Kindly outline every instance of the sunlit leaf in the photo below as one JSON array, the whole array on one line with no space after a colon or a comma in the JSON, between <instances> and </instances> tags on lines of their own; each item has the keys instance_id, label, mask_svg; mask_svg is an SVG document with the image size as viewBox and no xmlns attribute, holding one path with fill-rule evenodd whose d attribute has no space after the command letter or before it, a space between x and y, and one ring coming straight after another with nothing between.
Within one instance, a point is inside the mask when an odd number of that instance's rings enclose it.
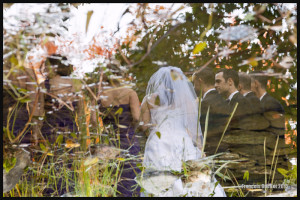
<instances>
[{"instance_id":1,"label":"sunlit leaf","mask_svg":"<svg viewBox=\"0 0 300 200\"><path fill-rule=\"evenodd\" d=\"M287 177L287 175L288 171L282 168L277 168L277 171L285 177Z\"/></svg>"},{"instance_id":2,"label":"sunlit leaf","mask_svg":"<svg viewBox=\"0 0 300 200\"><path fill-rule=\"evenodd\" d=\"M156 134L159 138L160 140L161 136L161 133L157 131Z\"/></svg>"},{"instance_id":3,"label":"sunlit leaf","mask_svg":"<svg viewBox=\"0 0 300 200\"><path fill-rule=\"evenodd\" d=\"M120 157L121 158L117 158L117 160L121 161L125 161L125 159Z\"/></svg>"},{"instance_id":4,"label":"sunlit leaf","mask_svg":"<svg viewBox=\"0 0 300 200\"><path fill-rule=\"evenodd\" d=\"M75 143L71 140L67 140L65 146L67 148L73 148L78 147L81 145L79 143Z\"/></svg>"},{"instance_id":5,"label":"sunlit leaf","mask_svg":"<svg viewBox=\"0 0 300 200\"><path fill-rule=\"evenodd\" d=\"M247 169L244 174L243 179L244 181L246 179L248 182L249 178L249 171Z\"/></svg>"},{"instance_id":6,"label":"sunlit leaf","mask_svg":"<svg viewBox=\"0 0 300 200\"><path fill-rule=\"evenodd\" d=\"M95 164L99 161L99 158L98 157L94 157L94 158L89 157L89 159L88 157L84 163L85 166L87 166Z\"/></svg>"},{"instance_id":7,"label":"sunlit leaf","mask_svg":"<svg viewBox=\"0 0 300 200\"><path fill-rule=\"evenodd\" d=\"M14 168L15 165L17 160L15 159L17 158L13 157L9 159L5 159L3 163L3 167L8 174L10 170Z\"/></svg>"},{"instance_id":8,"label":"sunlit leaf","mask_svg":"<svg viewBox=\"0 0 300 200\"><path fill-rule=\"evenodd\" d=\"M201 42L197 44L196 44L193 50L193 54L197 54L206 48L207 45L206 42Z\"/></svg>"},{"instance_id":9,"label":"sunlit leaf","mask_svg":"<svg viewBox=\"0 0 300 200\"><path fill-rule=\"evenodd\" d=\"M248 61L248 62L251 66L255 66L254 67L258 65L258 63L256 59L254 58L250 58Z\"/></svg>"},{"instance_id":10,"label":"sunlit leaf","mask_svg":"<svg viewBox=\"0 0 300 200\"><path fill-rule=\"evenodd\" d=\"M115 113L116 116L118 114L121 115L123 111L123 108L121 106Z\"/></svg>"},{"instance_id":11,"label":"sunlit leaf","mask_svg":"<svg viewBox=\"0 0 300 200\"><path fill-rule=\"evenodd\" d=\"M52 156L54 156L53 153L48 152L47 155Z\"/></svg>"}]
</instances>

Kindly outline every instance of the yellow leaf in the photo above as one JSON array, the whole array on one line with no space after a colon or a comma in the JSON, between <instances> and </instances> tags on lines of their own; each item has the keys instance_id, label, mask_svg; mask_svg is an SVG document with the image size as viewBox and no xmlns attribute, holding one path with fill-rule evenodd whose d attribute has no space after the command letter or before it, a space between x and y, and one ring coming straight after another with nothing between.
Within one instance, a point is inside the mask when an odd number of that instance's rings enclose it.
<instances>
[{"instance_id":1,"label":"yellow leaf","mask_svg":"<svg viewBox=\"0 0 300 200\"><path fill-rule=\"evenodd\" d=\"M206 42L201 42L199 43L195 46L193 50L193 54L197 54L206 48L207 45Z\"/></svg>"},{"instance_id":2,"label":"yellow leaf","mask_svg":"<svg viewBox=\"0 0 300 200\"><path fill-rule=\"evenodd\" d=\"M248 58L248 63L254 67L258 65L258 63L256 59L254 58L250 58L249 60Z\"/></svg>"},{"instance_id":3,"label":"yellow leaf","mask_svg":"<svg viewBox=\"0 0 300 200\"><path fill-rule=\"evenodd\" d=\"M125 159L123 158L117 158L117 160L121 161L125 161Z\"/></svg>"},{"instance_id":4,"label":"yellow leaf","mask_svg":"<svg viewBox=\"0 0 300 200\"><path fill-rule=\"evenodd\" d=\"M84 163L85 166L96 164L99 160L98 157L93 157L95 158L87 158L85 162Z\"/></svg>"},{"instance_id":5,"label":"yellow leaf","mask_svg":"<svg viewBox=\"0 0 300 200\"><path fill-rule=\"evenodd\" d=\"M65 146L67 148L73 148L78 147L81 145L79 143L75 143L71 140L67 140Z\"/></svg>"},{"instance_id":6,"label":"yellow leaf","mask_svg":"<svg viewBox=\"0 0 300 200\"><path fill-rule=\"evenodd\" d=\"M156 134L159 138L160 140L161 136L161 133L160 132L156 132Z\"/></svg>"},{"instance_id":7,"label":"yellow leaf","mask_svg":"<svg viewBox=\"0 0 300 200\"><path fill-rule=\"evenodd\" d=\"M48 152L47 155L52 156L54 156L52 153Z\"/></svg>"}]
</instances>

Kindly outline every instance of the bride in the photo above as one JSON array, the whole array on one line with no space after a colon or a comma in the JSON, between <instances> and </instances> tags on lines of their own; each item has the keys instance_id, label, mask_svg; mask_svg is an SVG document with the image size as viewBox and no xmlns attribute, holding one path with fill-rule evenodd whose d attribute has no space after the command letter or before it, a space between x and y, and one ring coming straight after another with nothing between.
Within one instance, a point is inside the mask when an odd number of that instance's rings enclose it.
<instances>
[{"instance_id":1,"label":"bride","mask_svg":"<svg viewBox=\"0 0 300 200\"><path fill-rule=\"evenodd\" d=\"M196 196L201 196L205 193L199 188L199 184L189 185L183 183L181 179L174 175L174 172L181 172L183 163L189 160L196 160L205 156L204 152L201 152L203 142L200 124L198 123L198 107L197 98L192 85L183 73L180 68L174 67L163 67L153 74L148 83L146 94L142 102L141 109L141 114L142 128L149 131L149 136L146 143L143 164L145 168L141 183L145 190L141 195L146 196L152 195L157 196ZM214 196L226 196L223 189L219 184L214 190L214 182L216 182L215 178L210 192L215 192Z\"/></svg>"}]
</instances>

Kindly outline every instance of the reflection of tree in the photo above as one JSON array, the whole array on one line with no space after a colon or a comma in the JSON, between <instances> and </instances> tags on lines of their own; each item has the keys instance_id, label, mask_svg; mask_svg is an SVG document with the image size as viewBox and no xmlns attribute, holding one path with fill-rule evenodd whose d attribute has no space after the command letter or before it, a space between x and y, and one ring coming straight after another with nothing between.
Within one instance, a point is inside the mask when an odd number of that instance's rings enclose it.
<instances>
[{"instance_id":1,"label":"reflection of tree","mask_svg":"<svg viewBox=\"0 0 300 200\"><path fill-rule=\"evenodd\" d=\"M217 70L217 68L231 67L238 71L264 70L268 72L270 76L271 82L268 87L268 92L277 99L284 105L288 118L295 120L297 112L295 108L297 104L296 99L296 89L292 87L297 82L296 71L296 53L297 49L296 44L297 39L296 18L296 14L290 10L285 9L284 5L280 4L245 4L241 3L229 4L224 4L218 3L212 8L203 4L188 4L192 9L192 13L184 13L185 22L180 24L157 44L150 53L148 43L153 40L152 44L159 40L173 27L172 20L166 21L164 25L158 30L154 28L149 29L141 41L137 43L137 47L132 48L128 45L121 45L122 51L127 52L127 59L132 63L139 62L129 70L137 75L137 82L138 94L143 97L147 82L152 74L160 67L152 61L159 61L182 68L188 74L198 69L211 60L210 66ZM192 51L196 44L200 42L200 35L207 29L211 10L212 12L212 24L211 28L203 39L207 44L206 48L196 55L192 56ZM219 38L220 34L224 28L240 25L247 28L239 28L230 34L236 38L239 34L241 38L226 41ZM224 19L228 13L232 13L236 9L242 9L245 16L245 20L235 17L232 24L226 24ZM250 35L246 33L248 27L253 28L257 31L257 42L251 43L247 40L241 41ZM122 60L123 64L127 64L124 59L124 55L118 55L117 57ZM287 31L282 31L285 22L287 25ZM136 34L140 33L143 29L136 28ZM291 76L285 75L288 70ZM217 54L216 59L211 59ZM140 61L142 57L144 60Z\"/></svg>"}]
</instances>

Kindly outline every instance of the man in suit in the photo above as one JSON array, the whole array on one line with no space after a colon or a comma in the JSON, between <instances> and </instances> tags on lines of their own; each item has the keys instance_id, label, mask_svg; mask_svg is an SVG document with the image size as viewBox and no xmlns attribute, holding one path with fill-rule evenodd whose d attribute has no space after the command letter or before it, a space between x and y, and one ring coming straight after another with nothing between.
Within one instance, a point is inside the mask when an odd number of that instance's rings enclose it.
<instances>
[{"instance_id":1,"label":"man in suit","mask_svg":"<svg viewBox=\"0 0 300 200\"><path fill-rule=\"evenodd\" d=\"M215 87L218 92L225 98L228 103L229 107L229 112L232 113L237 102L239 104L238 105L233 118L232 121L237 121L239 117L240 118L245 116L251 114L250 108L250 104L249 103L242 94L238 92L239 78L238 74L235 70L229 69L221 69L216 73L215 80Z\"/></svg>"},{"instance_id":2,"label":"man in suit","mask_svg":"<svg viewBox=\"0 0 300 200\"><path fill-rule=\"evenodd\" d=\"M255 71L251 73L251 77L253 81L253 83L251 87L251 89L256 95L259 99L261 103L262 112L265 117L270 121L271 127L279 129L281 129L280 134L284 134L285 122L284 116L285 112L283 107L278 100L277 100L270 95L266 92L268 77L263 75L264 74L260 71Z\"/></svg>"},{"instance_id":3,"label":"man in suit","mask_svg":"<svg viewBox=\"0 0 300 200\"><path fill-rule=\"evenodd\" d=\"M239 82L238 89L241 94L246 98L251 105L251 110L253 114L262 113L261 107L260 105L260 101L257 96L256 96L254 92L251 91L251 77L247 74L244 72L239 72Z\"/></svg>"},{"instance_id":4,"label":"man in suit","mask_svg":"<svg viewBox=\"0 0 300 200\"><path fill-rule=\"evenodd\" d=\"M215 80L215 75L213 71L210 67L206 67L199 72L193 74L192 78L197 96L200 96L200 92L202 94L201 103L201 110L200 121L202 132L203 134L205 130L205 123L208 107L210 107L208 122L208 126L206 144L207 144L205 148L208 156L209 155L213 154L219 141L225 127L228 117L228 106L225 101L222 97L216 90L214 86Z\"/></svg>"}]
</instances>

